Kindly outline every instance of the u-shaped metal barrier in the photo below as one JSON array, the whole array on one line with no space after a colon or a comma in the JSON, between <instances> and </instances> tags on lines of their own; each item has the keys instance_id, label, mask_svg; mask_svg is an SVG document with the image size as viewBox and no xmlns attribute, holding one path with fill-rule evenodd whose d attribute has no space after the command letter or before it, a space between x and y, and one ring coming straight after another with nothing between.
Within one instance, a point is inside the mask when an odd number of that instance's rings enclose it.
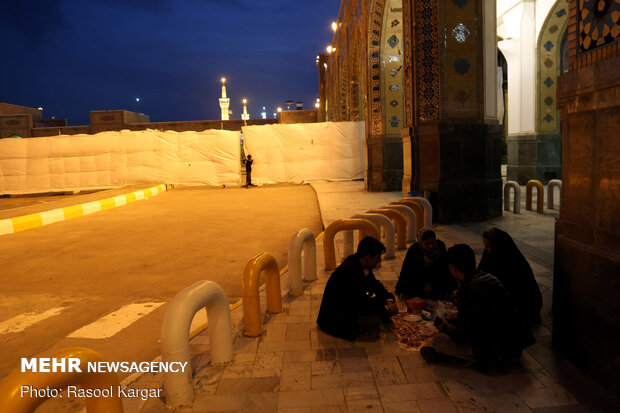
<instances>
[{"instance_id":1,"label":"u-shaped metal barrier","mask_svg":"<svg viewBox=\"0 0 620 413\"><path fill-rule=\"evenodd\" d=\"M417 232L417 228L422 228L417 226L417 215L415 211L410 207L406 205L392 202L391 204L385 205L380 208L385 209L392 209L400 212L406 217L407 221L407 242L415 242Z\"/></svg>"},{"instance_id":2,"label":"u-shaped metal barrier","mask_svg":"<svg viewBox=\"0 0 620 413\"><path fill-rule=\"evenodd\" d=\"M371 236L380 239L379 231L372 222L364 219L350 219L344 220L340 219L333 222L325 229L324 234L323 244L325 267L326 271L332 270L336 268L335 244L334 242L335 236L339 231L350 230L360 230L360 240L366 236ZM392 211L397 213L397 211Z\"/></svg>"},{"instance_id":3,"label":"u-shaped metal barrier","mask_svg":"<svg viewBox=\"0 0 620 413\"><path fill-rule=\"evenodd\" d=\"M36 389L64 389L71 385L76 385L83 388L95 390L112 390L104 397L85 397L87 413L123 413L122 401L118 393L119 380L115 373L97 373L87 371L85 365L89 362L98 362L107 360L99 353L86 348L69 348L59 351L50 357L58 359L66 359L75 358L79 359L82 371L43 373L27 372L23 373L16 368L5 380L0 383L0 412L21 413L29 413L33 411L51 396L43 397L33 397L29 394L23 395L21 391L21 386L26 385Z\"/></svg>"},{"instance_id":4,"label":"u-shaped metal barrier","mask_svg":"<svg viewBox=\"0 0 620 413\"><path fill-rule=\"evenodd\" d=\"M189 336L192 320L194 316L200 309L205 308L209 322L208 329L211 360L213 364L222 364L233 360L233 347L232 330L230 310L227 296L221 287L215 282L206 280L197 282L178 293L170 303L163 319L161 334L162 359L166 362L187 362L187 366L191 365L190 357ZM166 392L166 404L171 407L178 407L192 402L194 398L191 367L180 373L166 373L164 377Z\"/></svg>"},{"instance_id":5,"label":"u-shaped metal barrier","mask_svg":"<svg viewBox=\"0 0 620 413\"><path fill-rule=\"evenodd\" d=\"M561 180L553 179L555 180L551 180L548 182L547 191L547 208L550 209L554 209L554 188L558 186L560 193L560 205L561 203L562 185L562 181ZM558 208L558 210L560 206L559 204Z\"/></svg>"},{"instance_id":6,"label":"u-shaped metal barrier","mask_svg":"<svg viewBox=\"0 0 620 413\"><path fill-rule=\"evenodd\" d=\"M396 243L397 249L407 249L407 240L406 217L402 213L393 209L383 209L373 209L366 212L369 213L375 213L384 215L391 219L394 222L396 230Z\"/></svg>"},{"instance_id":7,"label":"u-shaped metal barrier","mask_svg":"<svg viewBox=\"0 0 620 413\"><path fill-rule=\"evenodd\" d=\"M520 213L521 186L517 182L513 181L507 181L504 186L504 211L510 211L510 189L512 188L514 191L514 202L513 211L516 215Z\"/></svg>"},{"instance_id":8,"label":"u-shaped metal barrier","mask_svg":"<svg viewBox=\"0 0 620 413\"><path fill-rule=\"evenodd\" d=\"M406 201L414 201L420 205L423 209L424 219L424 226L429 227L427 228L432 228L433 220L433 209L431 203L426 198L420 197L406 197L401 200Z\"/></svg>"},{"instance_id":9,"label":"u-shaped metal barrier","mask_svg":"<svg viewBox=\"0 0 620 413\"><path fill-rule=\"evenodd\" d=\"M532 188L535 187L537 188L537 212L542 214L544 211L544 188L541 182L537 180L529 180L526 186L526 199L525 206L526 210L532 210Z\"/></svg>"},{"instance_id":10,"label":"u-shaped metal barrier","mask_svg":"<svg viewBox=\"0 0 620 413\"><path fill-rule=\"evenodd\" d=\"M310 281L316 280L317 276L316 244L314 235L310 229L304 228L293 235L289 241L288 252L289 293L293 296L299 296L303 294L302 281L302 247L304 254L304 260L305 280Z\"/></svg>"},{"instance_id":11,"label":"u-shaped metal barrier","mask_svg":"<svg viewBox=\"0 0 620 413\"><path fill-rule=\"evenodd\" d=\"M263 333L262 326L259 295L259 277L261 272L265 270L265 287L267 303L267 311L271 313L278 313L282 311L279 268L276 260L272 255L265 253L260 253L251 259L246 265L244 272L242 283L242 295L244 319L245 328L244 335L251 337L255 337L259 336Z\"/></svg>"},{"instance_id":12,"label":"u-shaped metal barrier","mask_svg":"<svg viewBox=\"0 0 620 413\"><path fill-rule=\"evenodd\" d=\"M416 228L414 233L414 237L413 241L415 242L415 236L417 236L417 231L419 231L422 227L427 226L430 228L432 225L432 221L430 226L426 225L429 218L432 219L432 215L427 216L426 213L426 209L423 210L422 205L419 201L405 198L398 201L394 201L390 204L404 205L411 209L415 213L416 221ZM432 214L432 209L430 213Z\"/></svg>"},{"instance_id":13,"label":"u-shaped metal barrier","mask_svg":"<svg viewBox=\"0 0 620 413\"><path fill-rule=\"evenodd\" d=\"M382 228L385 238L386 253L385 258L395 258L395 228L393 223L391 219L386 216L379 214L368 214L356 214L351 217L353 219L365 219L372 222L379 230L380 235Z\"/></svg>"}]
</instances>

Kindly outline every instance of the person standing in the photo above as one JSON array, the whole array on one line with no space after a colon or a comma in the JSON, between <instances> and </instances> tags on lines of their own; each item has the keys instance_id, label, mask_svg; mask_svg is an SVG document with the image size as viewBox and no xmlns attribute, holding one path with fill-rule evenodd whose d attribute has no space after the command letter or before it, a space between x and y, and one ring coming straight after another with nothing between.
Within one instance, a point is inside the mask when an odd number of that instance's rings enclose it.
<instances>
[{"instance_id":1,"label":"person standing","mask_svg":"<svg viewBox=\"0 0 620 413\"><path fill-rule=\"evenodd\" d=\"M245 187L249 188L252 186L251 177L252 168L253 160L251 155L247 155L247 156L248 157L244 158L246 171L246 183Z\"/></svg>"},{"instance_id":2,"label":"person standing","mask_svg":"<svg viewBox=\"0 0 620 413\"><path fill-rule=\"evenodd\" d=\"M375 278L372 269L377 267L381 261L381 255L386 252L385 246L377 239L373 237L366 237L360 241L356 253L349 256L342 263L331 275L326 285L317 319L317 323L321 330L333 336L353 341L357 338L370 339L378 339L381 325L390 321L390 317L398 313L398 309L393 295L386 290L382 283Z\"/></svg>"}]
</instances>

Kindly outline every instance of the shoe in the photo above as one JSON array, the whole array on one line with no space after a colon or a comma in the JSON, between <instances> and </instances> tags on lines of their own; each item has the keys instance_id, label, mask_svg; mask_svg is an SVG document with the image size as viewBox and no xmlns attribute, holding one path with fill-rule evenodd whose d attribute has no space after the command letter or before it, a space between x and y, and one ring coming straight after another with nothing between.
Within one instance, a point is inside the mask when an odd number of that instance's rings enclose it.
<instances>
[{"instance_id":1,"label":"shoe","mask_svg":"<svg viewBox=\"0 0 620 413\"><path fill-rule=\"evenodd\" d=\"M442 354L438 352L431 346L424 346L420 348L420 355L430 364L439 364L448 365L463 366L468 365L469 361L450 356Z\"/></svg>"}]
</instances>

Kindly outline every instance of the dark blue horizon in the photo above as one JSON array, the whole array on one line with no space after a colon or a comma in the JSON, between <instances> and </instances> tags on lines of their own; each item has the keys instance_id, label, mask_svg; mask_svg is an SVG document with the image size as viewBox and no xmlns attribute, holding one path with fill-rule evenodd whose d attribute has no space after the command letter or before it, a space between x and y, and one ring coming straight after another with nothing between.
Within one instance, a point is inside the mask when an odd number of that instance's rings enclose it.
<instances>
[{"instance_id":1,"label":"dark blue horizon","mask_svg":"<svg viewBox=\"0 0 620 413\"><path fill-rule=\"evenodd\" d=\"M33 107L42 107L44 118L68 119L69 125L85 125L89 123L89 111L121 109L146 113L152 122L219 119L220 78L225 76L234 119L240 119L243 98L248 99L248 110L253 118L259 118L263 105L270 115L287 100L303 101L305 109L312 109L318 94L318 75L315 59L332 40L331 21L336 20L340 2L332 0L254 2L247 0L228 0L221 2L209 0L23 0L5 5L0 18L0 54L3 58L0 102ZM140 97L139 108L135 99Z\"/></svg>"}]
</instances>

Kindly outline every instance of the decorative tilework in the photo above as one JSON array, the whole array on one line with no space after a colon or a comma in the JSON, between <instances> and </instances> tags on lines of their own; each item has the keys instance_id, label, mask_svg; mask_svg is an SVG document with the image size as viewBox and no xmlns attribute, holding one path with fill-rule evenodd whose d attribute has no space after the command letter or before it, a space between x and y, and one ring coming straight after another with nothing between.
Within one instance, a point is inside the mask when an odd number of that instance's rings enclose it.
<instances>
[{"instance_id":1,"label":"decorative tilework","mask_svg":"<svg viewBox=\"0 0 620 413\"><path fill-rule=\"evenodd\" d=\"M579 26L578 30L579 34L579 49L581 53L612 42L619 38L620 32L620 2L617 0L579 0Z\"/></svg>"},{"instance_id":2,"label":"decorative tilework","mask_svg":"<svg viewBox=\"0 0 620 413\"><path fill-rule=\"evenodd\" d=\"M415 22L412 23L424 29L416 32L416 44L422 44L426 41L430 41L432 45L431 49L425 50L422 48L416 50L417 59L420 64L414 66L420 71L415 75L420 81L417 88L423 90L429 88L434 91L433 96L421 94L416 103L422 109L419 114L419 121L426 122L424 121L438 120L440 116L440 59L438 39L439 39L438 28L439 24L438 9L438 0L420 0L420 4L416 2L416 8L421 12L415 14Z\"/></svg>"},{"instance_id":3,"label":"decorative tilework","mask_svg":"<svg viewBox=\"0 0 620 413\"><path fill-rule=\"evenodd\" d=\"M398 73L399 72L395 69L391 69L389 73L391 75L389 76L395 77Z\"/></svg>"},{"instance_id":4,"label":"decorative tilework","mask_svg":"<svg viewBox=\"0 0 620 413\"><path fill-rule=\"evenodd\" d=\"M464 43L470 35L471 33L464 24L460 23L452 30L452 32L451 33L458 43Z\"/></svg>"},{"instance_id":5,"label":"decorative tilework","mask_svg":"<svg viewBox=\"0 0 620 413\"><path fill-rule=\"evenodd\" d=\"M398 19L394 19L391 23L391 27L395 27L399 25L399 23L400 23Z\"/></svg>"},{"instance_id":6,"label":"decorative tilework","mask_svg":"<svg viewBox=\"0 0 620 413\"><path fill-rule=\"evenodd\" d=\"M394 107L398 106L398 101L394 99L394 101L393 99L390 103L390 104L393 108Z\"/></svg>"},{"instance_id":7,"label":"decorative tilework","mask_svg":"<svg viewBox=\"0 0 620 413\"><path fill-rule=\"evenodd\" d=\"M400 87L397 85L394 84L389 86L390 91L395 92L396 92L400 90Z\"/></svg>"},{"instance_id":8,"label":"decorative tilework","mask_svg":"<svg viewBox=\"0 0 620 413\"><path fill-rule=\"evenodd\" d=\"M414 40L412 37L412 30L403 30L403 100L404 112L403 127L412 127L416 122L416 109L414 101L414 71L413 56ZM409 28L413 27L412 22L412 1L406 0L403 3L403 28Z\"/></svg>"},{"instance_id":9,"label":"decorative tilework","mask_svg":"<svg viewBox=\"0 0 620 413\"><path fill-rule=\"evenodd\" d=\"M388 45L392 48L396 47L399 43L399 41L396 35L392 35L387 41Z\"/></svg>"},{"instance_id":10,"label":"decorative tilework","mask_svg":"<svg viewBox=\"0 0 620 413\"><path fill-rule=\"evenodd\" d=\"M462 58L455 60L454 67L455 71L461 75L463 75L469 71L470 65L467 59Z\"/></svg>"},{"instance_id":11,"label":"decorative tilework","mask_svg":"<svg viewBox=\"0 0 620 413\"><path fill-rule=\"evenodd\" d=\"M555 100L557 85L557 78L561 71L562 40L566 33L568 20L568 0L558 0L550 10L541 28L536 51L537 55L536 82L537 91L536 106L536 132L553 134L560 133L560 122Z\"/></svg>"},{"instance_id":12,"label":"decorative tilework","mask_svg":"<svg viewBox=\"0 0 620 413\"><path fill-rule=\"evenodd\" d=\"M369 42L370 70L369 76L370 90L370 130L369 132L371 136L382 136L384 132L384 128L382 116L381 83L380 50L380 44L385 0L375 0L370 12Z\"/></svg>"},{"instance_id":13,"label":"decorative tilework","mask_svg":"<svg viewBox=\"0 0 620 413\"><path fill-rule=\"evenodd\" d=\"M389 121L390 121L390 123L393 128L397 128L399 125L400 119L396 116L392 116Z\"/></svg>"}]
</instances>

